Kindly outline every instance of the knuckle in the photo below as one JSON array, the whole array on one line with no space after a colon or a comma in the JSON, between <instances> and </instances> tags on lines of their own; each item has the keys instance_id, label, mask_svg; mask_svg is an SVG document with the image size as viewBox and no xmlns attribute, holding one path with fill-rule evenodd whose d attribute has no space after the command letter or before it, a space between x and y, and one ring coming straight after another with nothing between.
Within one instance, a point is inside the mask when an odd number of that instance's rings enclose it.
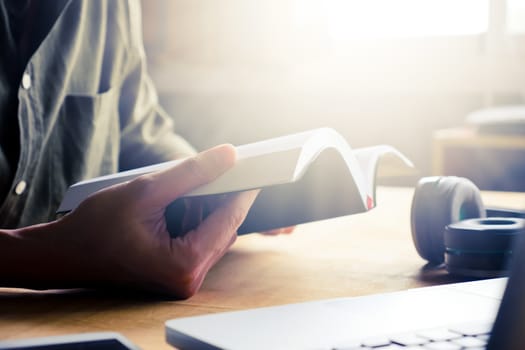
<instances>
[{"instance_id":1,"label":"knuckle","mask_svg":"<svg viewBox=\"0 0 525 350\"><path fill-rule=\"evenodd\" d=\"M244 220L246 215L246 214L242 209L238 208L236 208L231 212L230 217L230 230L234 232L237 231L237 230Z\"/></svg>"},{"instance_id":2,"label":"knuckle","mask_svg":"<svg viewBox=\"0 0 525 350\"><path fill-rule=\"evenodd\" d=\"M143 175L134 179L129 183L129 187L132 193L137 196L142 197L147 195L151 193L154 189L155 185L155 181L154 177L148 174L149 175Z\"/></svg>"},{"instance_id":3,"label":"knuckle","mask_svg":"<svg viewBox=\"0 0 525 350\"><path fill-rule=\"evenodd\" d=\"M185 165L188 171L189 175L190 176L199 183L205 183L210 181L211 179L210 175L206 173L205 169L203 167L196 157L191 157L193 158L190 158L185 161Z\"/></svg>"}]
</instances>

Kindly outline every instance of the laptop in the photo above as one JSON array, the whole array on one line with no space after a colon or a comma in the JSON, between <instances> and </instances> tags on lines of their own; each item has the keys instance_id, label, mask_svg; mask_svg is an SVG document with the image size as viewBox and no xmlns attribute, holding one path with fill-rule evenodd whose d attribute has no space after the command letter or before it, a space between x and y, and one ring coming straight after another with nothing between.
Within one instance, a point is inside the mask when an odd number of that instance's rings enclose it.
<instances>
[{"instance_id":1,"label":"laptop","mask_svg":"<svg viewBox=\"0 0 525 350\"><path fill-rule=\"evenodd\" d=\"M525 240L522 236L516 243L514 256L510 269L510 277L451 284L413 289L397 292L357 297L332 299L175 319L167 321L165 325L167 343L181 349L262 349L331 349L376 349L380 350L403 349L460 349L525 350Z\"/></svg>"}]
</instances>

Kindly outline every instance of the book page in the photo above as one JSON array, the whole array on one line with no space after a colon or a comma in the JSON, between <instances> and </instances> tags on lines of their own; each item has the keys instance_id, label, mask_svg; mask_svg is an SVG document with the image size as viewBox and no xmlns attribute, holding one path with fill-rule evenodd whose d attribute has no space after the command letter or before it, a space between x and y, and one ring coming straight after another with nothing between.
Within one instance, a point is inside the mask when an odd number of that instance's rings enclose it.
<instances>
[{"instance_id":1,"label":"book page","mask_svg":"<svg viewBox=\"0 0 525 350\"><path fill-rule=\"evenodd\" d=\"M413 163L401 153L393 147L386 145L379 145L377 146L367 147L354 150L354 154L358 161L363 172L366 183L367 191L372 194L375 193L376 182L376 178L398 176L404 176L411 175L415 172Z\"/></svg>"}]
</instances>

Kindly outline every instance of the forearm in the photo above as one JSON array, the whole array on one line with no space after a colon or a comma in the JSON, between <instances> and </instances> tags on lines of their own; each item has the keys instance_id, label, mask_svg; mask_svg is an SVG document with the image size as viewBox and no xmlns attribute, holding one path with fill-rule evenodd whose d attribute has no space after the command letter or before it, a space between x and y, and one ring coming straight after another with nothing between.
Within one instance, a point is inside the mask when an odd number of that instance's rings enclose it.
<instances>
[{"instance_id":1,"label":"forearm","mask_svg":"<svg viewBox=\"0 0 525 350\"><path fill-rule=\"evenodd\" d=\"M90 253L79 246L72 239L68 239L68 235L74 235L74 232L64 232L64 228L57 222L53 222L14 230L0 230L0 287L16 287L38 289L67 288L84 286L89 282L94 283L93 279L82 254Z\"/></svg>"}]
</instances>

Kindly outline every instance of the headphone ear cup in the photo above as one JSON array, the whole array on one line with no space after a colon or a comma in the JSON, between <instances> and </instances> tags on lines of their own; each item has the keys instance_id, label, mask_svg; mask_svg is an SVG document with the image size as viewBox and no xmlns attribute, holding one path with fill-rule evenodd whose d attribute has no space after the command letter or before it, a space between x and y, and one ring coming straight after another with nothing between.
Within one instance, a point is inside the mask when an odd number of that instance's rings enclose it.
<instances>
[{"instance_id":1,"label":"headphone ear cup","mask_svg":"<svg viewBox=\"0 0 525 350\"><path fill-rule=\"evenodd\" d=\"M418 254L423 258L433 264L440 264L444 262L445 247L444 242L444 232L446 226L464 219L485 217L485 211L482 202L479 190L469 179L450 176L448 177L429 177L423 178L418 182L414 194L411 211L411 228L413 241Z\"/></svg>"},{"instance_id":2,"label":"headphone ear cup","mask_svg":"<svg viewBox=\"0 0 525 350\"><path fill-rule=\"evenodd\" d=\"M446 249L445 256L445 264L448 272L458 275L480 277L498 277L506 274L507 262L513 254L513 243L517 238L525 233L525 220L520 218L490 217L489 218L464 220L447 226L444 235L444 240Z\"/></svg>"}]
</instances>

